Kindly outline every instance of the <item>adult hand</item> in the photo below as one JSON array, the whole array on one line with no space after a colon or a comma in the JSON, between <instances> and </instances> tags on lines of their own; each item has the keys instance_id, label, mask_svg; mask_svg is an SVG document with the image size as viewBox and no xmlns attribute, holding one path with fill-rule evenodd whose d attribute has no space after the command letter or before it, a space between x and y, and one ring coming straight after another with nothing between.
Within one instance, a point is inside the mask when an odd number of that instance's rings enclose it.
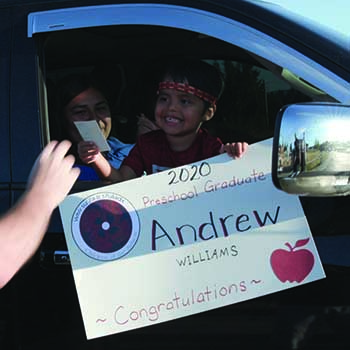
<instances>
[{"instance_id":1,"label":"adult hand","mask_svg":"<svg viewBox=\"0 0 350 350\"><path fill-rule=\"evenodd\" d=\"M137 131L138 135L141 135L151 131L159 129L157 125L148 118L142 113L136 117L139 119L137 125L138 129Z\"/></svg>"},{"instance_id":2,"label":"adult hand","mask_svg":"<svg viewBox=\"0 0 350 350\"><path fill-rule=\"evenodd\" d=\"M50 211L56 208L69 192L78 177L80 172L79 168L73 168L75 159L73 155L66 155L72 144L68 141L61 141L63 142L52 141L46 146L36 160L34 164L29 178L27 187L29 192L36 197L38 202L44 202Z\"/></svg>"},{"instance_id":3,"label":"adult hand","mask_svg":"<svg viewBox=\"0 0 350 350\"><path fill-rule=\"evenodd\" d=\"M77 148L78 154L80 158L85 164L89 164L95 162L99 156L101 156L99 149L95 143L91 141L80 141Z\"/></svg>"}]
</instances>

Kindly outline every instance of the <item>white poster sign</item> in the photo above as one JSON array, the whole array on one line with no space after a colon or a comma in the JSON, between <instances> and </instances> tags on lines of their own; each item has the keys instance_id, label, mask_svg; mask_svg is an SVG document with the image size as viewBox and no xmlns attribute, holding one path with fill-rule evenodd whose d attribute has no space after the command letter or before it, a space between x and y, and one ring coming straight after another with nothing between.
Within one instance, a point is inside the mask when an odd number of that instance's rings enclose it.
<instances>
[{"instance_id":1,"label":"white poster sign","mask_svg":"<svg viewBox=\"0 0 350 350\"><path fill-rule=\"evenodd\" d=\"M315 245L298 197L286 194L274 188L270 174L272 141L267 140L250 146L242 159L234 160L225 154L203 161L126 182L69 195L60 206L60 210L87 337L90 339L159 323L254 298L311 282L325 277Z\"/></svg>"}]
</instances>

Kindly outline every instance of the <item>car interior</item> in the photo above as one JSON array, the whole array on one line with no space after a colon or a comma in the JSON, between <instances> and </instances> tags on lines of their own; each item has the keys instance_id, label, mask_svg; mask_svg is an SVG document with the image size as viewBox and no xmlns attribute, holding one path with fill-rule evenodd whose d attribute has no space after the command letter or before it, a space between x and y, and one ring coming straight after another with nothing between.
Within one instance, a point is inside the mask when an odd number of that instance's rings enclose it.
<instances>
[{"instance_id":1,"label":"car interior","mask_svg":"<svg viewBox=\"0 0 350 350\"><path fill-rule=\"evenodd\" d=\"M203 126L210 132L221 138L223 142L234 141L245 141L250 144L273 137L275 118L280 108L285 105L297 102L324 101L334 101L333 98L288 70L231 44L209 36L187 30L157 26L127 25L118 25L57 31L36 35L39 58L39 70L43 91L41 105L46 113L42 113L42 125L47 125L48 129L42 137L50 139L62 139L62 127L55 103L56 85L63 77L72 73L83 72L91 74L98 78L106 88L111 109L113 125L112 135L126 143L134 143L136 139L137 115L141 113L152 119L153 109L157 87L157 70L165 59L183 56L201 58L216 66L223 73L225 85L223 93L218 103L215 117ZM326 223L330 215L341 215L335 204L342 200L327 198L318 198L316 207L314 198L301 198L311 227L320 235L325 230L320 219L319 210L323 212L321 216ZM75 191L104 185L95 182L75 185ZM331 229L337 231L336 227Z\"/></svg>"},{"instance_id":2,"label":"car interior","mask_svg":"<svg viewBox=\"0 0 350 350\"><path fill-rule=\"evenodd\" d=\"M288 103L327 99L323 93L284 69L266 61L233 45L211 37L185 30L151 26L106 26L55 32L49 34L41 41L44 61L44 74L48 88L48 101L50 108L50 124L57 126L51 128L50 135L56 136L59 120L53 121L52 115L53 103L50 103L55 85L64 75L74 72L89 72L102 80L110 93L110 103L112 111L115 136L126 142L135 142L135 131L136 115L142 112L152 118L152 104L155 98L157 69L163 60L170 57L183 56L200 58L208 61L218 67L225 77L225 88L219 103L215 117L205 127L214 132L224 141L239 139L252 143L272 137L275 117L280 107Z\"/></svg>"}]
</instances>

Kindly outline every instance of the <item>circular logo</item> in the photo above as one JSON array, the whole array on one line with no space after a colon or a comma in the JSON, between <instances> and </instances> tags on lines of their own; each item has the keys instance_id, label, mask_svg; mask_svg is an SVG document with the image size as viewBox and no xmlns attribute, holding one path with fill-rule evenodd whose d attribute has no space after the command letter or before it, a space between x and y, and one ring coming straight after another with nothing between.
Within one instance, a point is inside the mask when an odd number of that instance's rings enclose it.
<instances>
[{"instance_id":1,"label":"circular logo","mask_svg":"<svg viewBox=\"0 0 350 350\"><path fill-rule=\"evenodd\" d=\"M80 203L73 214L72 227L73 238L80 249L87 255L92 258L105 261L117 259L127 254L134 246L139 236L140 225L138 216L132 205L125 198L113 193L99 193L86 198Z\"/></svg>"}]
</instances>

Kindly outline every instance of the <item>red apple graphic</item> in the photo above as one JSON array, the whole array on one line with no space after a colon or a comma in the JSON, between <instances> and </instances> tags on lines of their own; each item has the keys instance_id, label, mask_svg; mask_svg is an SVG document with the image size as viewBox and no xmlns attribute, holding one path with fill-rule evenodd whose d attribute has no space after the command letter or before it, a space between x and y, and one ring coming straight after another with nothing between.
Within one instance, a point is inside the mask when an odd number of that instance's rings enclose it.
<instances>
[{"instance_id":1,"label":"red apple graphic","mask_svg":"<svg viewBox=\"0 0 350 350\"><path fill-rule=\"evenodd\" d=\"M270 263L273 270L278 279L283 283L287 281L291 282L295 282L295 281L299 283L305 279L312 269L314 264L314 257L313 253L306 249L296 249L305 246L309 242L309 238L303 239L297 241L293 248L289 242L285 243L289 250L281 249L274 250L270 258Z\"/></svg>"}]
</instances>

